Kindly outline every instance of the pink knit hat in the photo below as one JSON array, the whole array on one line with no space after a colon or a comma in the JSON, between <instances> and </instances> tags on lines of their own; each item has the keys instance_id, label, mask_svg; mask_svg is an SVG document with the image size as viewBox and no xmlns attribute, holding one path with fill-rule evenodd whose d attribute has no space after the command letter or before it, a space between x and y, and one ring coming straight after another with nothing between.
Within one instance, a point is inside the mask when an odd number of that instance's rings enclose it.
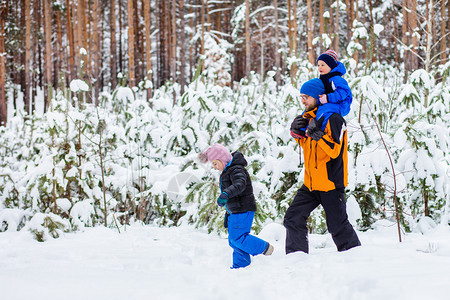
<instances>
[{"instance_id":1,"label":"pink knit hat","mask_svg":"<svg viewBox=\"0 0 450 300\"><path fill-rule=\"evenodd\" d=\"M211 146L204 152L199 154L198 156L199 160L203 163L210 162L217 159L221 161L224 165L226 165L231 161L232 157L231 153L222 145L220 144L215 144Z\"/></svg>"}]
</instances>

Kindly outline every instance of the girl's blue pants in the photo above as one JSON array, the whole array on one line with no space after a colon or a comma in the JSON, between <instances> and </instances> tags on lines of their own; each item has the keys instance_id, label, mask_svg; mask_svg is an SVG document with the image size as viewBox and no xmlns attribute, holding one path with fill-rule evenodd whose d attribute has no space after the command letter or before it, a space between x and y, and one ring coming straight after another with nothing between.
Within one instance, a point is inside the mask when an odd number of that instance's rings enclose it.
<instances>
[{"instance_id":1,"label":"girl's blue pants","mask_svg":"<svg viewBox=\"0 0 450 300\"><path fill-rule=\"evenodd\" d=\"M229 244L233 249L233 264L232 268L240 268L248 266L251 262L250 255L254 256L263 253L268 246L267 242L250 234L250 232L255 213L252 211L236 214L230 214L228 218L228 236Z\"/></svg>"}]
</instances>

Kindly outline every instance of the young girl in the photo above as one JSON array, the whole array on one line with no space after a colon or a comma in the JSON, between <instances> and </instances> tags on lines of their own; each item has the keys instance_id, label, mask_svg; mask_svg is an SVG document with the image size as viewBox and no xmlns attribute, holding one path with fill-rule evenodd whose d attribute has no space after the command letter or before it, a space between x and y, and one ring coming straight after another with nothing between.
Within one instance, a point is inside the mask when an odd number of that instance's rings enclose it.
<instances>
[{"instance_id":1,"label":"young girl","mask_svg":"<svg viewBox=\"0 0 450 300\"><path fill-rule=\"evenodd\" d=\"M215 144L209 147L205 152L199 154L199 159L202 163L211 162L215 170L221 171L220 180L220 185L221 193L216 203L227 210L225 221L225 225L228 229L228 236L229 244L233 249L233 262L232 269L246 267L251 263L250 255L255 256L259 254L271 255L275 248L267 242L250 234L250 232L256 209L256 204L250 177L245 167L247 163L242 153L238 151L231 153L221 144Z\"/></svg>"}]
</instances>

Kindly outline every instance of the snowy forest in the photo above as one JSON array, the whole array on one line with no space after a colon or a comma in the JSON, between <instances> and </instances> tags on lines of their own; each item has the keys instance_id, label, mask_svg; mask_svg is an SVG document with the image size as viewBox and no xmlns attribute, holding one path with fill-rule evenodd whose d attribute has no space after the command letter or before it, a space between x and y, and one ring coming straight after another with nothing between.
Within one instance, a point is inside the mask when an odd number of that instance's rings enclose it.
<instances>
[{"instance_id":1,"label":"snowy forest","mask_svg":"<svg viewBox=\"0 0 450 300\"><path fill-rule=\"evenodd\" d=\"M239 150L247 157L258 207L253 229L258 232L269 222L281 223L286 210L303 181L303 168L298 146L289 134L290 123L303 109L299 89L303 82L318 76L316 58L327 49L335 50L348 71L344 77L352 88L353 100L350 114L345 117L349 135L349 184L346 190L350 218L356 220L358 231L368 230L378 220L385 219L397 222L401 232L411 232L422 218L433 224L448 224L450 215L449 153L450 145L450 6L449 0L286 0L108 0L0 0L0 231L30 230L39 242L94 225L120 229L137 222L167 226L187 224L213 232L224 232L223 219L225 211L216 206L219 193L218 173L197 161L197 154L215 143L222 143L231 151ZM324 210L317 209L309 218L310 233L326 233Z\"/></svg>"}]
</instances>

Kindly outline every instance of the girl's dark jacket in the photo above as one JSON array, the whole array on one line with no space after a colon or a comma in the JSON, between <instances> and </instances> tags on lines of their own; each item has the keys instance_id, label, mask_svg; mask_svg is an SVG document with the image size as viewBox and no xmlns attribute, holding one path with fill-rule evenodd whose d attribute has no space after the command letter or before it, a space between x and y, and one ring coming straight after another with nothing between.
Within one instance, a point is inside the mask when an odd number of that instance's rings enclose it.
<instances>
[{"instance_id":1,"label":"girl's dark jacket","mask_svg":"<svg viewBox=\"0 0 450 300\"><path fill-rule=\"evenodd\" d=\"M251 180L249 174L246 169L247 162L242 153L237 151L232 154L232 159L221 174L220 177L220 187L221 191L227 194L230 197L225 206L228 213L244 213L250 211L256 211L256 204Z\"/></svg>"}]
</instances>

